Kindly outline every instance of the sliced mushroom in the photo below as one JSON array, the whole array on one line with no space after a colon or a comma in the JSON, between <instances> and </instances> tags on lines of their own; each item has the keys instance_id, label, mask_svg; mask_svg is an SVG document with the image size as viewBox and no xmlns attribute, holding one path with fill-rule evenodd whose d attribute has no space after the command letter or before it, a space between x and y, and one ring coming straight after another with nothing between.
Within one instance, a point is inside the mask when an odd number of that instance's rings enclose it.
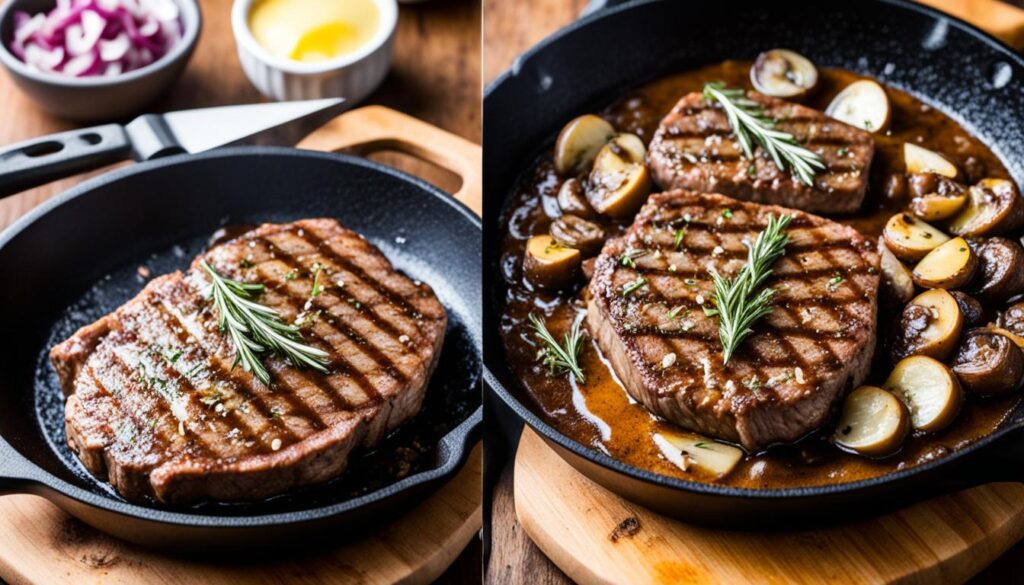
<instances>
[{"instance_id":1,"label":"sliced mushroom","mask_svg":"<svg viewBox=\"0 0 1024 585\"><path fill-rule=\"evenodd\" d=\"M880 84L874 81L865 79L852 83L845 88L836 96L825 110L825 114L852 126L876 133L884 131L889 125L891 114L891 107L885 91Z\"/></svg>"},{"instance_id":2,"label":"sliced mushroom","mask_svg":"<svg viewBox=\"0 0 1024 585\"><path fill-rule=\"evenodd\" d=\"M792 98L803 95L817 85L818 73L812 62L805 57L795 52L785 49L775 49L759 54L751 69L750 76L752 84L755 90L766 95L783 98Z\"/></svg>"},{"instance_id":3,"label":"sliced mushroom","mask_svg":"<svg viewBox=\"0 0 1024 585\"><path fill-rule=\"evenodd\" d=\"M743 457L743 452L739 449L692 433L664 431L653 435L653 439L666 459L684 471L691 471L695 469L718 479L728 474Z\"/></svg>"},{"instance_id":4,"label":"sliced mushroom","mask_svg":"<svg viewBox=\"0 0 1024 585\"><path fill-rule=\"evenodd\" d=\"M645 149L643 143L637 136L630 134L619 134L599 151L587 184L587 197L592 207L600 213L618 219L629 218L642 206L651 188L651 180L644 162Z\"/></svg>"},{"instance_id":5,"label":"sliced mushroom","mask_svg":"<svg viewBox=\"0 0 1024 585\"><path fill-rule=\"evenodd\" d=\"M833 441L842 448L870 457L882 457L890 455L899 450L910 431L910 416L904 404L892 394L880 388L872 386L861 386L849 394L845 400L842 413L833 436Z\"/></svg>"},{"instance_id":6,"label":"sliced mushroom","mask_svg":"<svg viewBox=\"0 0 1024 585\"><path fill-rule=\"evenodd\" d=\"M963 314L955 298L947 290L935 289L923 292L906 305L900 317L897 337L893 346L895 357L899 359L914 355L922 355L942 360L946 358L955 350L963 325Z\"/></svg>"},{"instance_id":7,"label":"sliced mushroom","mask_svg":"<svg viewBox=\"0 0 1024 585\"><path fill-rule=\"evenodd\" d=\"M958 170L956 166L941 154L911 143L905 143L903 151L905 167L908 173L934 173L949 178L957 178Z\"/></svg>"},{"instance_id":8,"label":"sliced mushroom","mask_svg":"<svg viewBox=\"0 0 1024 585\"><path fill-rule=\"evenodd\" d=\"M572 284L579 273L582 257L579 250L562 245L549 235L538 235L530 238L527 243L524 259L524 271L529 281L538 287L555 290L566 288Z\"/></svg>"},{"instance_id":9,"label":"sliced mushroom","mask_svg":"<svg viewBox=\"0 0 1024 585\"><path fill-rule=\"evenodd\" d=\"M981 300L987 302L999 302L1004 301L1024 291L1024 248L1018 242L1002 237L993 237L986 240L976 247L979 260L979 269L978 282L973 293Z\"/></svg>"},{"instance_id":10,"label":"sliced mushroom","mask_svg":"<svg viewBox=\"0 0 1024 585\"><path fill-rule=\"evenodd\" d=\"M595 256L600 251L606 237L605 231L599 225L573 215L564 215L552 223L550 230L551 236L559 243L565 246L577 249L585 257Z\"/></svg>"},{"instance_id":11,"label":"sliced mushroom","mask_svg":"<svg viewBox=\"0 0 1024 585\"><path fill-rule=\"evenodd\" d=\"M953 360L952 370L966 389L973 393L984 396L1007 394L1019 388L1024 376L1024 355L1016 343L1007 336L988 328L976 328L967 332Z\"/></svg>"},{"instance_id":12,"label":"sliced mushroom","mask_svg":"<svg viewBox=\"0 0 1024 585\"><path fill-rule=\"evenodd\" d=\"M963 287L971 281L978 267L978 259L976 254L961 236L950 240L937 247L927 254L915 267L912 274L915 283L924 288L931 288L954 289Z\"/></svg>"},{"instance_id":13,"label":"sliced mushroom","mask_svg":"<svg viewBox=\"0 0 1024 585\"><path fill-rule=\"evenodd\" d=\"M906 213L900 213L891 217L883 231L883 238L886 245L898 258L908 261L916 261L921 259L934 249L950 239L947 235L933 226Z\"/></svg>"},{"instance_id":14,"label":"sliced mushroom","mask_svg":"<svg viewBox=\"0 0 1024 585\"><path fill-rule=\"evenodd\" d=\"M951 220L948 226L951 232L957 235L970 236L995 235L1008 232L1021 226L1024 221L1024 204L1013 182L1002 179L985 179L969 189L967 206Z\"/></svg>"},{"instance_id":15,"label":"sliced mushroom","mask_svg":"<svg viewBox=\"0 0 1024 585\"><path fill-rule=\"evenodd\" d=\"M565 214L571 214L586 219L591 219L597 215L594 210L587 201L582 183L577 178L570 178L563 183L558 192L557 201L561 210Z\"/></svg>"},{"instance_id":16,"label":"sliced mushroom","mask_svg":"<svg viewBox=\"0 0 1024 585\"><path fill-rule=\"evenodd\" d=\"M970 326L979 325L984 319L985 311L980 302L971 296L961 291L950 291L950 293L955 299L963 317L964 326Z\"/></svg>"},{"instance_id":17,"label":"sliced mushroom","mask_svg":"<svg viewBox=\"0 0 1024 585\"><path fill-rule=\"evenodd\" d=\"M945 365L934 359L924 356L912 356L899 362L885 382L884 387L902 401L909 411L912 425L916 429L928 432L934 432L946 427L955 419L963 400L961 388L956 378Z\"/></svg>"},{"instance_id":18,"label":"sliced mushroom","mask_svg":"<svg viewBox=\"0 0 1024 585\"><path fill-rule=\"evenodd\" d=\"M952 217L963 208L967 201L967 188L959 183L948 178L934 173L915 173L910 176L909 181L910 189L913 196L910 207L914 215L926 221L937 221Z\"/></svg>"},{"instance_id":19,"label":"sliced mushroom","mask_svg":"<svg viewBox=\"0 0 1024 585\"><path fill-rule=\"evenodd\" d=\"M554 159L556 171L563 175L582 172L586 171L594 160L599 150L610 140L615 136L615 130L607 121L593 114L586 114L571 120L561 131L556 142Z\"/></svg>"},{"instance_id":20,"label":"sliced mushroom","mask_svg":"<svg viewBox=\"0 0 1024 585\"><path fill-rule=\"evenodd\" d=\"M880 238L878 247L881 259L881 269L883 277L883 283L892 298L901 304L908 302L912 298L914 291L914 285L911 272L889 249L884 243L884 239Z\"/></svg>"}]
</instances>

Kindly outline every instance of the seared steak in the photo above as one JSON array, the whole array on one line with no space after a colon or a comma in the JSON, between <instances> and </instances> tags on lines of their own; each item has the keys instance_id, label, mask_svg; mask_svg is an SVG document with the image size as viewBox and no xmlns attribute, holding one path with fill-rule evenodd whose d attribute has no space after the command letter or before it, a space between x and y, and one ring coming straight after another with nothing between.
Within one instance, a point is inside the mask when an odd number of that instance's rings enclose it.
<instances>
[{"instance_id":1,"label":"seared steak","mask_svg":"<svg viewBox=\"0 0 1024 585\"><path fill-rule=\"evenodd\" d=\"M817 110L751 92L749 97L763 104L765 115L777 121L775 128L792 134L801 145L821 155L827 168L815 176L813 187L806 185L788 171L781 171L760 147L756 147L754 161L743 157L724 112L718 104L705 100L701 93L693 93L683 97L661 123L649 147L648 164L656 182L665 189L687 189L700 192L717 192L742 200L781 205L811 212L832 214L856 212L860 207L865 196L874 147L873 139L869 133L826 116Z\"/></svg>"},{"instance_id":2,"label":"seared steak","mask_svg":"<svg viewBox=\"0 0 1024 585\"><path fill-rule=\"evenodd\" d=\"M775 443L792 442L825 423L832 407L867 375L875 344L879 257L875 243L850 228L812 215L780 207L740 202L721 195L674 191L652 195L623 237L608 242L599 257L589 291L588 326L630 394L656 414L687 429L737 443L754 452ZM787 231L791 241L765 285L777 289L773 312L756 323L728 364L723 364L717 317L707 317L701 307L713 307L709 266L730 279L746 264L746 242L752 243L772 215L794 215Z\"/></svg>"},{"instance_id":3,"label":"seared steak","mask_svg":"<svg viewBox=\"0 0 1024 585\"><path fill-rule=\"evenodd\" d=\"M444 337L447 315L430 288L398 273L380 251L361 236L328 219L310 219L282 225L268 224L214 247L195 260L189 270L154 278L134 299L51 349L51 359L67 395L65 415L68 443L91 473L109 482L130 501L150 497L166 503L187 503L201 500L255 501L301 486L323 482L342 473L353 448L372 445L419 410ZM272 380L269 387L234 365L235 351L229 337L218 332L218 313L206 296L211 280L199 263L204 259L223 276L266 285L259 301L277 310L287 323L300 322L303 341L329 352L329 375L296 368L278 356L263 357ZM311 295L316 269L322 293Z\"/></svg>"}]
</instances>

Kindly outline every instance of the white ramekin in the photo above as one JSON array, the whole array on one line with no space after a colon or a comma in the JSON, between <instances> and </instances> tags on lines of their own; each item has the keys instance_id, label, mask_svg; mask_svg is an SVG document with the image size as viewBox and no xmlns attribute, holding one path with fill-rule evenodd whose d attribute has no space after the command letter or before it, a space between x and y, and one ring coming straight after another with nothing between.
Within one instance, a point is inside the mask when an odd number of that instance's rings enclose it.
<instances>
[{"instance_id":1,"label":"white ramekin","mask_svg":"<svg viewBox=\"0 0 1024 585\"><path fill-rule=\"evenodd\" d=\"M367 44L356 52L328 61L312 63L299 62L273 56L257 42L249 28L249 13L255 0L235 0L232 9L232 28L241 65L248 78L263 95L278 100L295 100L344 97L350 107L365 98L382 82L391 65L394 39L398 15L397 0L374 0L381 16L377 32Z\"/></svg>"}]
</instances>

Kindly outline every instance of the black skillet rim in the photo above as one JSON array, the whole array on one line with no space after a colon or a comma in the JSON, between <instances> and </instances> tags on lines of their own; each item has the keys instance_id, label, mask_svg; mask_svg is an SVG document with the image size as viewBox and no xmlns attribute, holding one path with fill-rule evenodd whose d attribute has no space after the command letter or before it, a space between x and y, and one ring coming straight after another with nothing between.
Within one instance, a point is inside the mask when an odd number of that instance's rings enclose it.
<instances>
[{"instance_id":1,"label":"black skillet rim","mask_svg":"<svg viewBox=\"0 0 1024 585\"><path fill-rule=\"evenodd\" d=\"M467 460L473 438L482 422L482 404L464 420L440 439L437 445L447 447L450 453L443 465L415 474L377 490L352 499L322 507L272 514L244 516L222 516L181 512L135 504L89 491L64 481L36 465L0 436L0 452L7 450L21 458L11 465L14 473L10 479L27 484L26 488L13 490L20 493L36 493L47 489L92 507L152 522L190 527L223 528L270 527L331 518L385 500L403 491L453 475ZM482 230L481 219L466 206L445 192L421 179L388 166L365 159L343 154L282 147L258 146L241 146L213 150L204 153L177 155L124 167L86 181L43 202L25 214L0 233L0 251L20 232L55 208L96 188L113 183L124 177L188 161L250 156L275 156L325 159L366 168L410 183L456 211L478 229Z\"/></svg>"},{"instance_id":2,"label":"black skillet rim","mask_svg":"<svg viewBox=\"0 0 1024 585\"><path fill-rule=\"evenodd\" d=\"M997 430L971 444L944 457L906 469L859 481L816 486L760 489L731 487L680 479L654 473L622 462L571 439L545 422L530 409L514 397L491 370L490 361L485 351L483 378L487 389L493 392L527 424L544 437L577 456L633 479L658 486L704 495L761 499L787 499L842 494L902 480L957 461L998 440L1015 429L1004 421ZM487 85L484 94L485 113L487 99L502 83L513 77L513 70L568 35L597 21L613 17L632 8L667 0L634 0L614 7L610 7L585 16L544 38L514 60L512 66ZM880 3L919 13L936 20L945 19L953 26L981 42L1019 67L1024 68L1024 57L991 35L957 17L909 0L874 0ZM509 190L503 194L500 213L504 212ZM487 330L484 335L497 335L496 331Z\"/></svg>"}]
</instances>

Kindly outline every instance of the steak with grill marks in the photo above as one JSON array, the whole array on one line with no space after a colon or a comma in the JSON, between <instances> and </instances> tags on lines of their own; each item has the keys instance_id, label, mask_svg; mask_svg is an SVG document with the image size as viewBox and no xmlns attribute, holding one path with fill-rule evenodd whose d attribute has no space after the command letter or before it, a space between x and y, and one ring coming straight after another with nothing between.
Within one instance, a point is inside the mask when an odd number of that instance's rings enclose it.
<instances>
[{"instance_id":1,"label":"steak with grill marks","mask_svg":"<svg viewBox=\"0 0 1024 585\"><path fill-rule=\"evenodd\" d=\"M125 498L180 504L201 501L255 501L302 486L328 481L342 473L353 449L372 445L420 410L429 377L436 365L446 327L446 313L429 286L405 278L369 241L329 219L309 219L281 225L267 224L212 248L195 260L189 270L155 278L131 301L51 349L51 359L67 397L65 412L68 443L91 473L110 482ZM205 295L211 282L200 263L204 259L223 276L266 285L258 301L277 310L286 322L302 322L302 341L330 353L327 375L297 368L278 356L263 357L272 381L269 388L234 363L236 353L228 337L219 333L217 312ZM322 293L310 294L318 267Z\"/></svg>"},{"instance_id":2,"label":"steak with grill marks","mask_svg":"<svg viewBox=\"0 0 1024 585\"><path fill-rule=\"evenodd\" d=\"M876 244L853 229L810 214L774 206L740 202L721 195L674 191L652 195L624 236L607 242L599 258L589 287L588 328L630 394L652 412L690 430L740 444L752 453L772 444L792 442L823 425L840 399L867 376L875 344L879 259ZM794 216L787 230L790 242L764 285L776 289L772 313L758 321L727 364L723 364L717 317L706 316L702 308L711 306L713 287L708 274L711 267L730 279L746 264L746 242L753 242L772 214ZM644 286L630 292L633 286L642 277Z\"/></svg>"},{"instance_id":3,"label":"steak with grill marks","mask_svg":"<svg viewBox=\"0 0 1024 585\"><path fill-rule=\"evenodd\" d=\"M706 100L701 93L686 94L661 122L648 150L648 164L655 180L662 188L721 193L742 200L779 205L816 213L836 214L856 212L861 206L865 197L874 149L873 139L869 133L831 118L811 108L750 92L750 98L762 104L766 116L776 121L775 128L792 134L801 145L821 155L827 169L816 174L812 188L787 171L781 171L759 146L755 149L753 161L743 157L724 112L718 104Z\"/></svg>"}]
</instances>

